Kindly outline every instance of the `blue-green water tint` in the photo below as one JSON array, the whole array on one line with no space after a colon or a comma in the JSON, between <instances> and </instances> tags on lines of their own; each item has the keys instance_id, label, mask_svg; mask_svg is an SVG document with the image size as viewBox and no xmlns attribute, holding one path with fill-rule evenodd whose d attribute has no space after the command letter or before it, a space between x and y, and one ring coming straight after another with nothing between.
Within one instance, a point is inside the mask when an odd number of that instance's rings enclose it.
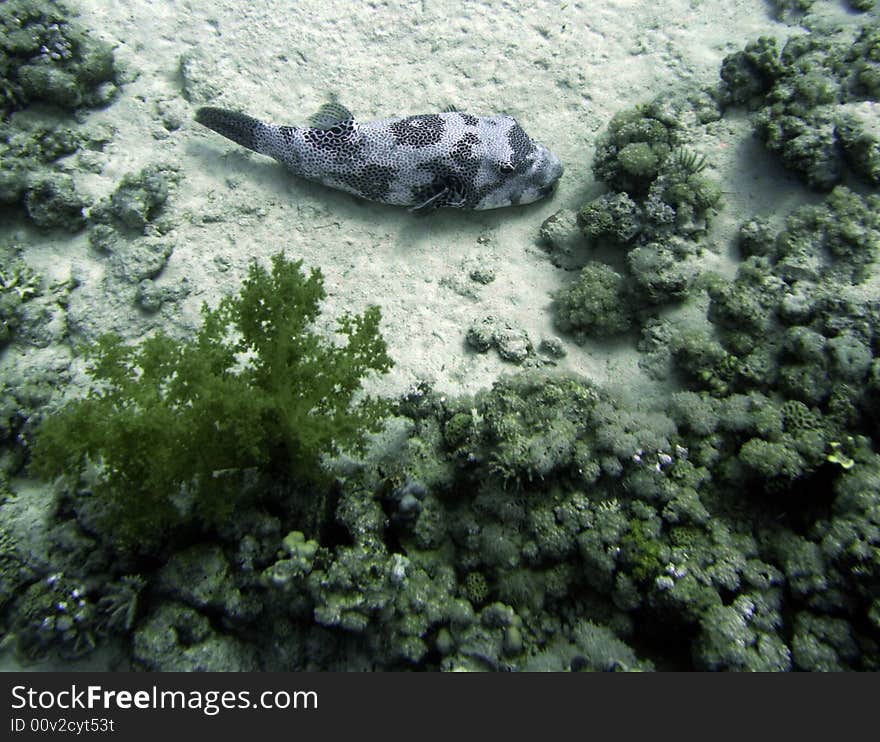
<instances>
[{"instance_id":1,"label":"blue-green water tint","mask_svg":"<svg viewBox=\"0 0 880 742\"><path fill-rule=\"evenodd\" d=\"M880 637L877 418L878 235L877 14L872 3L705 2L521 4L386 3L354 7L334 1L237 10L90 2L75 23L58 4L9 2L0 7L3 53L16 63L0 89L4 118L0 276L2 503L0 507L0 609L20 662L45 658L63 668L122 646L120 665L158 670L314 669L527 670L875 670ZM55 484L39 481L28 467L40 425L91 391L82 348L110 330L135 345L155 334L197 340L201 306L237 294L250 267L281 251L324 275L325 311L308 331L333 343L337 317L378 304L393 371L365 391L387 398L392 415L364 453L341 451L321 462L333 483L317 484L275 451L199 473L204 481L243 481L260 492L220 524L200 517L194 495L203 481L176 481L164 500L188 525L153 549L122 549L94 494L113 482L117 499L132 495L102 460L62 462L68 477ZM298 125L332 98L367 120L455 108L485 115L508 113L557 154L566 168L554 196L531 205L487 213L441 212L424 219L293 179L279 167L212 138L191 120L198 106L238 107L267 120ZM178 412L211 402L198 378L188 379L181 396L120 397L112 403L120 418L165 404L171 441ZM204 378L260 363L233 329L215 326L227 351ZM174 446L158 448L135 436L123 447L134 471L174 466ZM299 416L320 416L351 389L342 380ZM228 440L229 422L218 408L204 443ZM142 375L179 382L169 358ZM283 425L270 407L253 411L260 425ZM12 34L10 13L27 22Z\"/></svg>"}]
</instances>

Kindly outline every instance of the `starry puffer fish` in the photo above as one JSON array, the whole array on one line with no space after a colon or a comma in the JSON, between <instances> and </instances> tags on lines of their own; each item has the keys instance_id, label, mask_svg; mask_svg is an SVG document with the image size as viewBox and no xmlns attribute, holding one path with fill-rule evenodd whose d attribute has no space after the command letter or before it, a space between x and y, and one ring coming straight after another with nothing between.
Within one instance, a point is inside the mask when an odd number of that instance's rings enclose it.
<instances>
[{"instance_id":1,"label":"starry puffer fish","mask_svg":"<svg viewBox=\"0 0 880 742\"><path fill-rule=\"evenodd\" d=\"M406 206L415 212L443 207L483 210L533 202L550 194L564 169L556 156L545 146L532 140L513 117L507 115L477 116L452 110L359 123L343 105L335 102L323 105L305 127L272 125L242 113L214 107L201 107L196 114L196 121L249 149L274 158L298 176L378 202Z\"/></svg>"}]
</instances>

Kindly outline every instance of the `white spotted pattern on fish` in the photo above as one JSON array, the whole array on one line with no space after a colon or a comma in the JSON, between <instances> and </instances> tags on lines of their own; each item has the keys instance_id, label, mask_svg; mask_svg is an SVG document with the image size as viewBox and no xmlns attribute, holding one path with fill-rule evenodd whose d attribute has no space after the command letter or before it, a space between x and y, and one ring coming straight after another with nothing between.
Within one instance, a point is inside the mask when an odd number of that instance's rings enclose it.
<instances>
[{"instance_id":1,"label":"white spotted pattern on fish","mask_svg":"<svg viewBox=\"0 0 880 742\"><path fill-rule=\"evenodd\" d=\"M550 194L564 169L557 158L547 147L530 139L512 116L500 115L486 117L453 111L358 123L349 111L338 103L325 104L306 127L276 126L241 113L207 106L197 110L196 121L247 148L276 159L296 175L377 202L405 206L415 211L442 207L486 209L533 202Z\"/></svg>"}]
</instances>

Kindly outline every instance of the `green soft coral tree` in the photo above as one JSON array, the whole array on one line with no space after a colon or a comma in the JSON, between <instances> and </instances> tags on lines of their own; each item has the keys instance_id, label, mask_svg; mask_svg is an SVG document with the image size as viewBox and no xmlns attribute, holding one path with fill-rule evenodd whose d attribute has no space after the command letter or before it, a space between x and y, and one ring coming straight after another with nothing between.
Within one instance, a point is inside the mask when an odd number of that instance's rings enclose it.
<instances>
[{"instance_id":1,"label":"green soft coral tree","mask_svg":"<svg viewBox=\"0 0 880 742\"><path fill-rule=\"evenodd\" d=\"M367 432L378 430L386 413L385 401L358 393L369 371L385 372L393 366L379 331L380 311L373 305L360 315L344 314L337 322L343 344L317 334L312 328L326 294L319 269L303 274L301 261L290 262L280 254L273 257L271 273L254 262L238 296L224 298L215 310L203 306L203 325L191 339L177 340L160 333L132 347L111 334L103 337L89 350L90 374L97 383L87 398L74 402L42 423L33 446L33 469L42 476L81 475L89 462L98 465L99 479L93 490L100 502L111 537L125 544L161 542L169 530L181 525L215 524L228 517L250 489L241 486L243 472L256 470L283 479L316 483L323 478L322 457L344 449L362 449Z\"/></svg>"}]
</instances>

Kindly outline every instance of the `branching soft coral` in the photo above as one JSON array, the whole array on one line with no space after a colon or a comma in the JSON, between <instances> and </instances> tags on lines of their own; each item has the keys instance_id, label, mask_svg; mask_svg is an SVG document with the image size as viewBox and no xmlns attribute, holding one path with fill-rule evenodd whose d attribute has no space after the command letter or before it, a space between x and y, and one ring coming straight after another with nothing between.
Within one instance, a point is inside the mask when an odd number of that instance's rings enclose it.
<instances>
[{"instance_id":1,"label":"branching soft coral","mask_svg":"<svg viewBox=\"0 0 880 742\"><path fill-rule=\"evenodd\" d=\"M340 450L361 448L366 432L378 430L387 407L382 400L366 397L355 400L369 371L385 372L393 365L379 331L379 307L370 307L361 315L343 315L337 332L347 340L342 345L311 330L325 295L321 271L301 272L301 261L289 262L280 254L273 257L271 273L254 263L238 296L225 298L216 309L203 308L204 323L193 339L180 341L159 333L136 346L125 345L116 335L104 336L90 351L90 373L97 384L87 398L73 403L41 425L33 450L35 471L45 476L80 475L89 461L99 465L100 477L93 494L100 499L112 537L123 542L149 543L180 524L216 523L227 517L249 489L241 487L244 471L255 470L282 478L313 482L322 479L321 457Z\"/></svg>"}]
</instances>

